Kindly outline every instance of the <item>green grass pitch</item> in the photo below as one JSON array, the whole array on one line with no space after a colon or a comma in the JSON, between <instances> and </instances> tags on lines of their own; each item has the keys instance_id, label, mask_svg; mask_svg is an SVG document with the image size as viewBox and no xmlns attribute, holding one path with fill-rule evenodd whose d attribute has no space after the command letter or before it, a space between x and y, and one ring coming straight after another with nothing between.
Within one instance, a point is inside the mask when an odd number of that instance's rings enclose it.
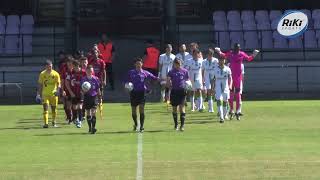
<instances>
[{"instance_id":1,"label":"green grass pitch","mask_svg":"<svg viewBox=\"0 0 320 180\"><path fill-rule=\"evenodd\" d=\"M166 180L170 179L193 180L228 180L239 179L248 180L262 179L283 180L320 180L320 120L319 115L320 101L249 101L244 103L244 110L245 115L240 122L234 120L219 124L216 114L202 113L188 113L184 133L173 131L172 117L163 103L146 104L146 121L142 147L143 179L153 179ZM132 127L130 108L128 104L108 104L104 104L104 121L98 119L97 126L98 131L96 135L87 134L87 125L78 130L74 125L65 125L63 111L59 111L58 122L59 128L42 129L42 109L41 105L23 106L0 106L0 179L11 180L33 180L52 179L56 180L109 179L117 179L121 180L136 179L137 167L137 133L131 131Z\"/></svg>"}]
</instances>

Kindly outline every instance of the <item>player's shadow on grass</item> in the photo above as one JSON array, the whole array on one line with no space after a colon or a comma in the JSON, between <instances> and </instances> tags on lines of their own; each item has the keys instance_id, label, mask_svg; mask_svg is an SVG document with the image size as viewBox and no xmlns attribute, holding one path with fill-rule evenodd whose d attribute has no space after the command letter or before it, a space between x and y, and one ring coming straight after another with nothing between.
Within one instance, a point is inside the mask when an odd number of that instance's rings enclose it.
<instances>
[{"instance_id":1,"label":"player's shadow on grass","mask_svg":"<svg viewBox=\"0 0 320 180\"><path fill-rule=\"evenodd\" d=\"M34 136L57 136L74 135L90 135L89 133L85 132L73 132L71 133L67 133L51 134L38 134ZM96 135L103 134L135 134L139 133L135 131L106 131L107 132L100 131L100 132L98 131ZM144 133L153 133L168 132L165 130L151 130L147 131L144 131Z\"/></svg>"},{"instance_id":2,"label":"player's shadow on grass","mask_svg":"<svg viewBox=\"0 0 320 180\"><path fill-rule=\"evenodd\" d=\"M185 122L185 124L208 124L213 123L217 123L220 121L210 119L206 120L199 120L193 119L195 120L190 120Z\"/></svg>"},{"instance_id":3,"label":"player's shadow on grass","mask_svg":"<svg viewBox=\"0 0 320 180\"><path fill-rule=\"evenodd\" d=\"M18 127L4 128L0 128L0 130L25 130L38 129L42 129L44 128L35 126L31 127L22 127L18 126Z\"/></svg>"}]
</instances>

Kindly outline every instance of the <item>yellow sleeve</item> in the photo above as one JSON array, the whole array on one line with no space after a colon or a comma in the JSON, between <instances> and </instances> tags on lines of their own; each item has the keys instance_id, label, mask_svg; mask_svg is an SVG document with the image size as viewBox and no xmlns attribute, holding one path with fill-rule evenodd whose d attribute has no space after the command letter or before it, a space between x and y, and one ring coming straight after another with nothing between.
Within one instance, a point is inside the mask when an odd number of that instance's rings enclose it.
<instances>
[{"instance_id":1,"label":"yellow sleeve","mask_svg":"<svg viewBox=\"0 0 320 180\"><path fill-rule=\"evenodd\" d=\"M39 84L43 84L43 75L44 74L40 73L38 81Z\"/></svg>"},{"instance_id":2,"label":"yellow sleeve","mask_svg":"<svg viewBox=\"0 0 320 180\"><path fill-rule=\"evenodd\" d=\"M61 84L61 81L59 73L56 73L56 82L58 86Z\"/></svg>"}]
</instances>

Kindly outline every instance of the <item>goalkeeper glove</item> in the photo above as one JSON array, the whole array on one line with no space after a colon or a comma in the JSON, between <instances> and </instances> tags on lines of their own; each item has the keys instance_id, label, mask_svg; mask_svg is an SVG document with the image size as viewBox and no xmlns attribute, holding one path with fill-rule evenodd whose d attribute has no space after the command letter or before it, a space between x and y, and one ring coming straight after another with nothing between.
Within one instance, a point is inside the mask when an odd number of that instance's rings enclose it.
<instances>
[{"instance_id":1,"label":"goalkeeper glove","mask_svg":"<svg viewBox=\"0 0 320 180\"><path fill-rule=\"evenodd\" d=\"M253 56L256 57L258 55L259 51L260 50L254 50L253 52Z\"/></svg>"},{"instance_id":2,"label":"goalkeeper glove","mask_svg":"<svg viewBox=\"0 0 320 180\"><path fill-rule=\"evenodd\" d=\"M36 103L40 104L42 100L41 99L40 95L38 94L36 97Z\"/></svg>"},{"instance_id":3,"label":"goalkeeper glove","mask_svg":"<svg viewBox=\"0 0 320 180\"><path fill-rule=\"evenodd\" d=\"M58 88L56 92L54 92L55 97L56 96L60 96L60 94L61 88Z\"/></svg>"}]
</instances>

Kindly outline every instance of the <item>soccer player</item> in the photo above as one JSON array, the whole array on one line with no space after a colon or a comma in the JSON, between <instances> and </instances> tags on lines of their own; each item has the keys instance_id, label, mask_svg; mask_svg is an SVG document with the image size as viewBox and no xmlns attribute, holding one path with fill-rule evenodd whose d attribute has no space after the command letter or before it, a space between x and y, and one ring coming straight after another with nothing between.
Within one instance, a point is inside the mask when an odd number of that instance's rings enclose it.
<instances>
[{"instance_id":1,"label":"soccer player","mask_svg":"<svg viewBox=\"0 0 320 180\"><path fill-rule=\"evenodd\" d=\"M71 124L72 122L72 106L71 95L68 90L66 86L66 80L68 76L71 76L73 69L73 65L74 59L71 57L69 57L66 62L66 70L62 73L61 77L63 86L63 91L65 92L64 101L65 111L67 118L68 124Z\"/></svg>"},{"instance_id":2,"label":"soccer player","mask_svg":"<svg viewBox=\"0 0 320 180\"><path fill-rule=\"evenodd\" d=\"M61 83L59 73L52 69L52 61L48 60L46 62L46 66L45 70L40 73L38 81L38 85L37 98L36 96L37 101L41 101L42 99L43 109L43 117L44 123L43 128L48 128L48 119L49 114L48 109L50 104L51 108L52 114L52 125L53 127L57 127L56 123L57 109L59 92L60 92Z\"/></svg>"},{"instance_id":3,"label":"soccer player","mask_svg":"<svg viewBox=\"0 0 320 180\"><path fill-rule=\"evenodd\" d=\"M235 43L234 45L234 49L229 51L225 53L221 52L220 48L215 48L215 51L221 55L219 56L224 56L225 58L229 60L230 66L230 68L232 72L232 77L233 81L232 86L232 90L230 96L229 102L230 108L230 118L232 119L235 114L237 119L238 120L240 120L241 98L241 97L242 77L241 64L242 64L244 60L251 61L254 59L259 52L258 50L254 50L252 55L250 56L245 53L245 52L241 51L240 45L239 43ZM235 107L233 105L234 95L236 99L236 113L234 113L233 107Z\"/></svg>"},{"instance_id":4,"label":"soccer player","mask_svg":"<svg viewBox=\"0 0 320 180\"><path fill-rule=\"evenodd\" d=\"M88 58L86 57L82 57L79 59L81 68L83 72L85 72L88 65Z\"/></svg>"},{"instance_id":5,"label":"soccer player","mask_svg":"<svg viewBox=\"0 0 320 180\"><path fill-rule=\"evenodd\" d=\"M195 111L195 105L191 102L195 102L198 111L203 111L203 102L202 91L203 87L202 72L203 60L202 62L200 51L197 49L196 48L193 52L193 59L191 63L190 64L190 68L189 73L193 88L193 93L191 97L190 98L191 106L191 111Z\"/></svg>"},{"instance_id":6,"label":"soccer player","mask_svg":"<svg viewBox=\"0 0 320 180\"><path fill-rule=\"evenodd\" d=\"M137 122L137 106L139 106L140 120L140 132L144 132L144 125L145 115L144 111L145 103L145 98L146 100L145 93L147 89L147 88L145 84L147 79L158 80L159 82L159 78L155 76L151 73L147 71L142 69L143 63L141 58L136 58L135 61L135 69L129 71L128 73L128 77L127 82L131 82L133 85L133 89L130 93L130 97L132 114L132 118L134 122L134 131L138 131Z\"/></svg>"},{"instance_id":7,"label":"soccer player","mask_svg":"<svg viewBox=\"0 0 320 180\"><path fill-rule=\"evenodd\" d=\"M185 44L181 44L179 48L179 52L180 53L176 54L177 55L175 56L181 60L181 63L182 67L186 68L187 70L188 66L188 65L192 59L192 55L189 54L186 50L186 46Z\"/></svg>"},{"instance_id":8,"label":"soccer player","mask_svg":"<svg viewBox=\"0 0 320 180\"><path fill-rule=\"evenodd\" d=\"M106 75L105 64L103 60L99 58L99 51L95 50L93 53L93 58L91 62L89 62L89 65L93 65L92 66L94 70L94 75L98 77L101 83L100 86L101 95L102 97L103 98L104 92L104 88L106 85ZM101 101L100 103L102 103Z\"/></svg>"},{"instance_id":9,"label":"soccer player","mask_svg":"<svg viewBox=\"0 0 320 180\"><path fill-rule=\"evenodd\" d=\"M78 61L73 61L73 67L74 65L73 72L66 77L66 87L71 97L72 107L72 120L76 125L79 128L81 128L81 123L83 115L82 108L82 98L81 91L80 82L83 77L85 77L86 73L82 71L82 70Z\"/></svg>"},{"instance_id":10,"label":"soccer player","mask_svg":"<svg viewBox=\"0 0 320 180\"><path fill-rule=\"evenodd\" d=\"M99 78L93 75L94 69L93 71L93 66L89 65L86 70L86 76L81 79L80 86L81 87L84 82L89 82L91 86L91 87L88 92L81 91L84 95L83 103L83 107L86 111L88 127L89 127L89 133L94 134L95 134L97 130L96 127L96 116L97 106L101 100L98 100L102 98L100 88L100 83L101 85Z\"/></svg>"},{"instance_id":11,"label":"soccer player","mask_svg":"<svg viewBox=\"0 0 320 180\"><path fill-rule=\"evenodd\" d=\"M232 78L231 71L229 67L225 65L225 61L224 57L220 57L219 60L219 65L214 71L215 91L215 97L217 102L218 112L220 116L220 123L224 123L224 120L227 119L228 109L227 111L228 100L230 96L230 90L232 87Z\"/></svg>"},{"instance_id":12,"label":"soccer player","mask_svg":"<svg viewBox=\"0 0 320 180\"><path fill-rule=\"evenodd\" d=\"M214 90L213 91L214 84L213 86L214 70L217 68L218 64L218 58L217 60L214 56L213 58L214 52L214 50L213 49L209 49L207 59L204 60L203 65L203 71L205 87L207 91L208 103L208 110L211 114L212 113L214 112L213 107L213 100Z\"/></svg>"},{"instance_id":13,"label":"soccer player","mask_svg":"<svg viewBox=\"0 0 320 180\"><path fill-rule=\"evenodd\" d=\"M95 76L97 76L101 82L102 84L100 85L105 86L106 84L106 77L105 64L103 60L99 58L99 51L95 50L93 55L94 55L92 61L88 63L90 64L88 65L92 65L92 68L93 66Z\"/></svg>"},{"instance_id":14,"label":"soccer player","mask_svg":"<svg viewBox=\"0 0 320 180\"><path fill-rule=\"evenodd\" d=\"M171 96L170 98L173 112L172 112L174 123L174 128L175 130L179 130L178 125L178 116L177 111L179 105L180 119L180 131L184 131L184 125L186 113L185 110L186 90L185 91L186 81L190 79L189 78L188 72L186 69L182 68L182 62L179 58L175 58L173 65L174 67L173 69L169 71L167 81L167 86L172 88L171 89Z\"/></svg>"},{"instance_id":15,"label":"soccer player","mask_svg":"<svg viewBox=\"0 0 320 180\"><path fill-rule=\"evenodd\" d=\"M176 55L172 54L172 45L170 44L166 44L165 49L165 53L160 55L159 60L159 76L158 76L161 80L161 101L164 102L168 102L170 97L170 89L169 91L166 87L167 74L172 68L173 62L175 58L175 56Z\"/></svg>"}]
</instances>

